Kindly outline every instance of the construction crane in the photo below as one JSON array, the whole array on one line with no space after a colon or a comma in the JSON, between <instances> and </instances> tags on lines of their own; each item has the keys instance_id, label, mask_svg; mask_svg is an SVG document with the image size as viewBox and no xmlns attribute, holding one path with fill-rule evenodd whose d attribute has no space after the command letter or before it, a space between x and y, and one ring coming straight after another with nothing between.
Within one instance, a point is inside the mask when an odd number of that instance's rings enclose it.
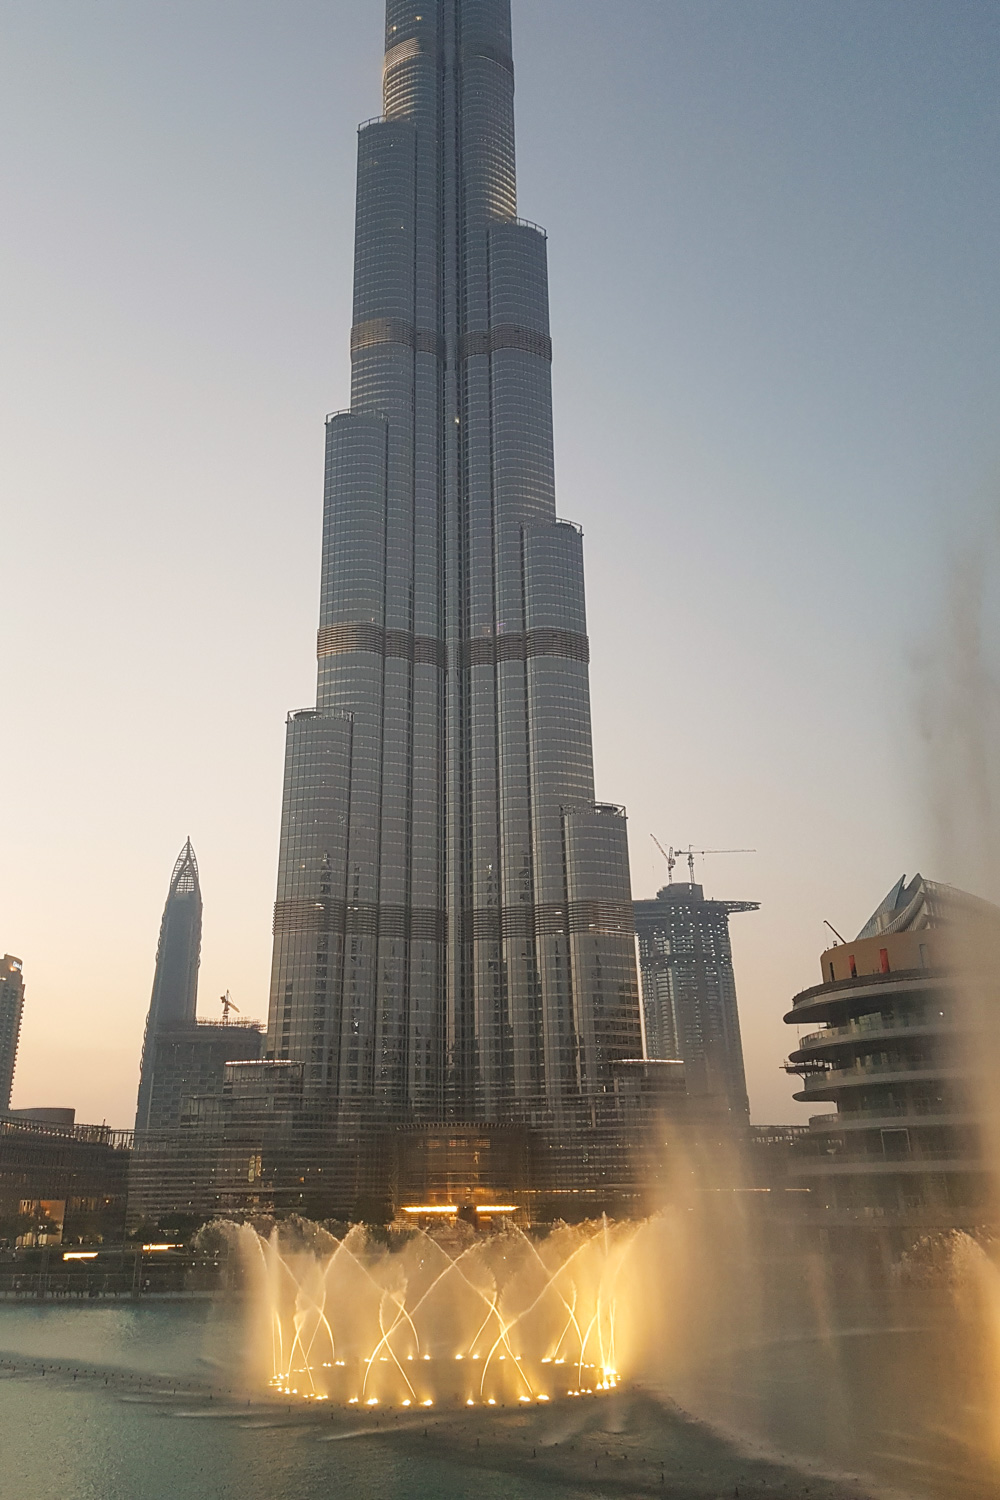
<instances>
[{"instance_id":1,"label":"construction crane","mask_svg":"<svg viewBox=\"0 0 1000 1500\"><path fill-rule=\"evenodd\" d=\"M652 840L667 863L668 879L668 884L672 882L674 869L677 863L677 858L674 849L671 847L669 851L665 850L655 835L649 834Z\"/></svg>"},{"instance_id":2,"label":"construction crane","mask_svg":"<svg viewBox=\"0 0 1000 1500\"><path fill-rule=\"evenodd\" d=\"M228 989L224 995L220 997L223 1014L223 1022L229 1022L230 1012L234 1010L237 1014L241 1014L239 1008L232 1000Z\"/></svg>"},{"instance_id":3,"label":"construction crane","mask_svg":"<svg viewBox=\"0 0 1000 1500\"><path fill-rule=\"evenodd\" d=\"M686 858L688 864L690 884L695 884L695 872L694 861L696 856L702 857L708 855L727 854L755 854L756 850L747 848L719 850L715 849L707 850L695 850L690 846L685 850L670 851Z\"/></svg>"}]
</instances>

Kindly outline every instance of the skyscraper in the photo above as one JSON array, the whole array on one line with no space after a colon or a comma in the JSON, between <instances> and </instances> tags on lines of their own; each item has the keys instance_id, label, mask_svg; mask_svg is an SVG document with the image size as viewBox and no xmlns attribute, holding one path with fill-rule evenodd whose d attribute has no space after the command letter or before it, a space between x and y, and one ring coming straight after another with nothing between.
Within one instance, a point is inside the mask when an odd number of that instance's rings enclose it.
<instances>
[{"instance_id":1,"label":"skyscraper","mask_svg":"<svg viewBox=\"0 0 1000 1500\"><path fill-rule=\"evenodd\" d=\"M724 1101L735 1121L746 1123L749 1111L728 919L735 912L758 910L759 902L706 900L701 884L675 881L660 890L655 899L635 902L636 929L638 933L647 1048L650 1058L683 1060L688 1091L693 1097L713 1096Z\"/></svg>"},{"instance_id":2,"label":"skyscraper","mask_svg":"<svg viewBox=\"0 0 1000 1500\"><path fill-rule=\"evenodd\" d=\"M6 953L0 963L0 1114L9 1110L22 1019L24 988L21 960Z\"/></svg>"},{"instance_id":3,"label":"skyscraper","mask_svg":"<svg viewBox=\"0 0 1000 1500\"><path fill-rule=\"evenodd\" d=\"M594 800L581 528L556 516L545 233L516 215L510 0L387 0L383 115L360 127L350 409L327 418L325 504L316 707L289 716L268 1034L269 1056L301 1062L305 1097L397 1124L447 1120L530 1127L556 1146L573 1132L615 1124L615 1063L642 1055L624 811ZM566 1155L586 1178L586 1149Z\"/></svg>"},{"instance_id":4,"label":"skyscraper","mask_svg":"<svg viewBox=\"0 0 1000 1500\"><path fill-rule=\"evenodd\" d=\"M137 1132L149 1127L158 1034L166 1027L195 1023L201 939L202 903L197 863L189 838L174 865L161 922L151 998L144 1038L136 1120Z\"/></svg>"}]
</instances>

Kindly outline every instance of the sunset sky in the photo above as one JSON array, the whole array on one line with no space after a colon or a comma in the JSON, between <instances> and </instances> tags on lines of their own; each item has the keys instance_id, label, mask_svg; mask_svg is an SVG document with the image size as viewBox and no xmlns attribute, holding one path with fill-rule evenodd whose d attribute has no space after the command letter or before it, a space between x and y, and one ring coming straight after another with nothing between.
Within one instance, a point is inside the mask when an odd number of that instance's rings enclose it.
<instances>
[{"instance_id":1,"label":"sunset sky","mask_svg":"<svg viewBox=\"0 0 1000 1500\"><path fill-rule=\"evenodd\" d=\"M942 644L955 595L993 586L1000 473L1000 194L1000 12L993 0L618 0L514 0L521 214L549 230L559 513L584 525L599 797L628 805L635 895L651 896L666 876L649 834L664 843L757 850L699 864L708 894L763 903L732 923L753 1116L759 1124L802 1118L780 1064L793 1038L780 1021L795 991L818 980L825 919L852 935L903 871L961 883L972 878L941 833L935 750L955 668ZM266 1016L285 712L313 701L324 415L347 404L356 123L379 112L383 4L367 0L7 0L0 17L0 121L5 232L0 250L3 715L0 733L0 949L22 957L28 992L14 1104L76 1106L78 1119L130 1126L159 921L173 860L191 834L206 903L200 1010L213 1016L227 987L246 1016ZM979 680L992 692L991 629Z\"/></svg>"}]
</instances>

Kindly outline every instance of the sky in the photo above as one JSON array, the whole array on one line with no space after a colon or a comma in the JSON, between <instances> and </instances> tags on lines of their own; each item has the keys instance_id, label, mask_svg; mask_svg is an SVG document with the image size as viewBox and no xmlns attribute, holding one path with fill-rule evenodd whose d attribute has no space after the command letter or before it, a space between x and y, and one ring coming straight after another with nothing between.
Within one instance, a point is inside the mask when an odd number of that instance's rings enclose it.
<instances>
[{"instance_id":1,"label":"sky","mask_svg":"<svg viewBox=\"0 0 1000 1500\"><path fill-rule=\"evenodd\" d=\"M762 903L732 926L752 1114L758 1124L804 1119L781 1066L795 1035L781 1020L795 992L817 981L827 921L850 937L902 872L963 878L935 805L933 758L951 670L939 644L975 566L994 576L999 459L1000 12L993 0L530 0L514 0L520 213L549 230L559 513L584 525L598 796L628 805L635 896L652 896L666 875L653 843L757 851L698 861L707 895ZM226 988L246 1016L266 1018L285 713L313 701L325 413L347 405L356 123L380 112L382 5L366 0L0 0L0 507L0 949L22 957L27 990L14 1105L75 1105L78 1119L130 1126L160 917L172 864L188 833L198 851L205 905L200 1012L212 1017Z\"/></svg>"}]
</instances>

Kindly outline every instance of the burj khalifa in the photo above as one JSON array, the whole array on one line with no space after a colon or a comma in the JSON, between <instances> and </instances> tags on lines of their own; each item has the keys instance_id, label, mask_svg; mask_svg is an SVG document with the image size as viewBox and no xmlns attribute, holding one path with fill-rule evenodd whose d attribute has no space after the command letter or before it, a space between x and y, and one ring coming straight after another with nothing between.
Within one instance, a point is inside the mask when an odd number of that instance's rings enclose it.
<instances>
[{"instance_id":1,"label":"burj khalifa","mask_svg":"<svg viewBox=\"0 0 1000 1500\"><path fill-rule=\"evenodd\" d=\"M595 801L581 528L557 516L554 479L546 233L517 216L510 0L387 0L383 114L360 127L350 408L327 417L317 704L288 718L267 1056L299 1065L303 1099L374 1126L516 1126L543 1142L553 1180L587 1182L589 1132L616 1129L616 1064L643 1056L624 809Z\"/></svg>"}]
</instances>

